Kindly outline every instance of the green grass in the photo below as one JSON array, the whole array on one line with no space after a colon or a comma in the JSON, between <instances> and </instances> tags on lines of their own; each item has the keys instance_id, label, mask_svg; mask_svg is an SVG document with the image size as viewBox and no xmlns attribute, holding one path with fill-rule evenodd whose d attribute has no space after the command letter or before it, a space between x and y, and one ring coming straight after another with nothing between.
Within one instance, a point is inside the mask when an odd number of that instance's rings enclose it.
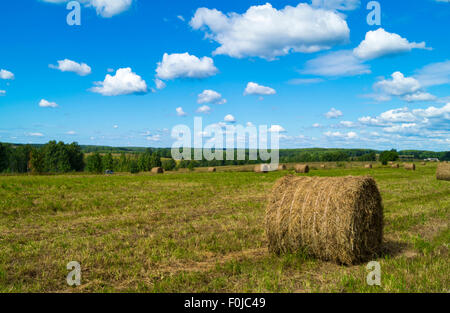
<instances>
[{"instance_id":1,"label":"green grass","mask_svg":"<svg viewBox=\"0 0 450 313\"><path fill-rule=\"evenodd\" d=\"M382 194L385 210L385 252L377 259L381 264L383 286L367 286L366 281L367 272L365 265L343 266L310 258L300 252L294 255L275 256L268 253L263 224L266 197L275 181L289 171L264 174L237 171L239 167L219 169L218 173L192 172L181 172L155 176L149 174L104 176L86 175L36 176L0 176L0 292L449 292L450 268L448 258L450 203L450 182L435 180L435 165L419 166L416 172L380 167L368 170L352 166L344 166L321 170L313 170L309 176L334 176L371 174L376 180ZM65 265L71 261L79 261L82 269L82 286L70 288L66 282L67 270Z\"/></svg>"}]
</instances>

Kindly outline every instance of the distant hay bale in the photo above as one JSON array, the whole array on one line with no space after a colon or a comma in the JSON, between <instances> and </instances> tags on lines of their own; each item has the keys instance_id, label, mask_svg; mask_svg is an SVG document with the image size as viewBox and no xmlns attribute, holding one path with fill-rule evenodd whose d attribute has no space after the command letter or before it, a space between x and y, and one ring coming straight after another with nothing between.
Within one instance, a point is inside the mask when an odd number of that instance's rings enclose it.
<instances>
[{"instance_id":1,"label":"distant hay bale","mask_svg":"<svg viewBox=\"0 0 450 313\"><path fill-rule=\"evenodd\" d=\"M393 161L389 161L388 164L390 165L394 165L394 162Z\"/></svg>"},{"instance_id":2,"label":"distant hay bale","mask_svg":"<svg viewBox=\"0 0 450 313\"><path fill-rule=\"evenodd\" d=\"M254 172L259 173L268 173L270 170L270 166L267 164L259 164L255 166L254 171Z\"/></svg>"},{"instance_id":3,"label":"distant hay bale","mask_svg":"<svg viewBox=\"0 0 450 313\"><path fill-rule=\"evenodd\" d=\"M321 169L325 169L326 167L326 165L325 164L321 164L320 167Z\"/></svg>"},{"instance_id":4,"label":"distant hay bale","mask_svg":"<svg viewBox=\"0 0 450 313\"><path fill-rule=\"evenodd\" d=\"M365 167L367 169L372 169L373 168L372 164L366 164Z\"/></svg>"},{"instance_id":5,"label":"distant hay bale","mask_svg":"<svg viewBox=\"0 0 450 313\"><path fill-rule=\"evenodd\" d=\"M394 168L398 168L401 166L398 164L392 164L391 167Z\"/></svg>"},{"instance_id":6,"label":"distant hay bale","mask_svg":"<svg viewBox=\"0 0 450 313\"><path fill-rule=\"evenodd\" d=\"M439 163L437 169L436 176L438 180L441 180L450 181L450 163Z\"/></svg>"},{"instance_id":7,"label":"distant hay bale","mask_svg":"<svg viewBox=\"0 0 450 313\"><path fill-rule=\"evenodd\" d=\"M296 173L309 173L310 168L309 167L308 165L298 164L294 167Z\"/></svg>"},{"instance_id":8,"label":"distant hay bale","mask_svg":"<svg viewBox=\"0 0 450 313\"><path fill-rule=\"evenodd\" d=\"M287 169L286 165L282 164L281 163L278 167L279 172L280 171L283 171Z\"/></svg>"},{"instance_id":9,"label":"distant hay bale","mask_svg":"<svg viewBox=\"0 0 450 313\"><path fill-rule=\"evenodd\" d=\"M406 163L405 165L404 163L404 168L407 170L411 170L415 171L416 169L416 167L414 163Z\"/></svg>"},{"instance_id":10,"label":"distant hay bale","mask_svg":"<svg viewBox=\"0 0 450 313\"><path fill-rule=\"evenodd\" d=\"M355 177L302 177L290 175L277 181L270 194L265 219L265 227L270 252L279 254L284 253L292 253L300 250L319 259L346 264L353 264L359 262L366 261L380 251L383 234L383 214L382 199L374 179L369 176Z\"/></svg>"},{"instance_id":11,"label":"distant hay bale","mask_svg":"<svg viewBox=\"0 0 450 313\"><path fill-rule=\"evenodd\" d=\"M216 172L216 168L214 167L209 167L208 170L208 172Z\"/></svg>"},{"instance_id":12,"label":"distant hay bale","mask_svg":"<svg viewBox=\"0 0 450 313\"><path fill-rule=\"evenodd\" d=\"M424 166L428 164L426 162L422 162L421 165L425 165Z\"/></svg>"},{"instance_id":13,"label":"distant hay bale","mask_svg":"<svg viewBox=\"0 0 450 313\"><path fill-rule=\"evenodd\" d=\"M151 173L157 174L161 174L164 173L163 169L160 167L154 167L156 168L152 168Z\"/></svg>"}]
</instances>

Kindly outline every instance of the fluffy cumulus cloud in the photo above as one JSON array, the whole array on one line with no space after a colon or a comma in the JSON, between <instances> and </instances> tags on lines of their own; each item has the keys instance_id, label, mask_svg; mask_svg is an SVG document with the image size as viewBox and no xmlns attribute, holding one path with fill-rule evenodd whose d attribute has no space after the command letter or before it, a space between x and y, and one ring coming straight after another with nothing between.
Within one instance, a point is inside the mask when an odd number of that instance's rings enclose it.
<instances>
[{"instance_id":1,"label":"fluffy cumulus cloud","mask_svg":"<svg viewBox=\"0 0 450 313\"><path fill-rule=\"evenodd\" d=\"M65 60L61 60L57 61L58 65L56 65L50 64L49 67L55 69L59 70L63 72L73 72L81 76L85 76L91 74L91 67L90 67L85 63L81 63L81 64L74 61L67 59L63 59Z\"/></svg>"},{"instance_id":2,"label":"fluffy cumulus cloud","mask_svg":"<svg viewBox=\"0 0 450 313\"><path fill-rule=\"evenodd\" d=\"M58 104L57 103L48 101L49 100L41 99L39 103L39 107L50 108L54 108L58 107Z\"/></svg>"},{"instance_id":3,"label":"fluffy cumulus cloud","mask_svg":"<svg viewBox=\"0 0 450 313\"><path fill-rule=\"evenodd\" d=\"M429 101L433 101L437 99L437 97L429 93L425 92L416 92L418 93L408 94L403 97L403 98L405 101L410 102Z\"/></svg>"},{"instance_id":4,"label":"fluffy cumulus cloud","mask_svg":"<svg viewBox=\"0 0 450 313\"><path fill-rule=\"evenodd\" d=\"M358 137L357 133L353 132L344 133L338 132L333 132L329 131L324 133L325 136L330 138L345 139L354 139Z\"/></svg>"},{"instance_id":5,"label":"fluffy cumulus cloud","mask_svg":"<svg viewBox=\"0 0 450 313\"><path fill-rule=\"evenodd\" d=\"M362 61L354 55L352 51L348 50L343 50L329 53L307 61L305 68L299 72L303 74L334 77L341 76L352 76L372 73L368 65L362 63Z\"/></svg>"},{"instance_id":6,"label":"fluffy cumulus cloud","mask_svg":"<svg viewBox=\"0 0 450 313\"><path fill-rule=\"evenodd\" d=\"M129 9L134 0L77 0L81 3L88 7L92 7L96 9L97 14L103 17L108 18L112 17L121 13ZM48 3L67 3L71 0L41 0Z\"/></svg>"},{"instance_id":7,"label":"fluffy cumulus cloud","mask_svg":"<svg viewBox=\"0 0 450 313\"><path fill-rule=\"evenodd\" d=\"M325 114L325 117L329 119L333 119L338 118L344 115L343 114L341 111L334 108L333 107L330 111Z\"/></svg>"},{"instance_id":8,"label":"fluffy cumulus cloud","mask_svg":"<svg viewBox=\"0 0 450 313\"><path fill-rule=\"evenodd\" d=\"M281 126L279 125L272 125L269 129L268 131L271 132L283 133L287 131Z\"/></svg>"},{"instance_id":9,"label":"fluffy cumulus cloud","mask_svg":"<svg viewBox=\"0 0 450 313\"><path fill-rule=\"evenodd\" d=\"M373 59L389 55L399 54L409 52L413 49L428 49L425 42L417 43L411 42L397 34L386 32L382 27L377 30L367 32L365 38L358 47L354 49L354 55L359 58L368 60L369 59Z\"/></svg>"},{"instance_id":10,"label":"fluffy cumulus cloud","mask_svg":"<svg viewBox=\"0 0 450 313\"><path fill-rule=\"evenodd\" d=\"M161 62L157 64L156 74L159 79L166 80L170 80L178 78L206 78L214 75L218 73L218 69L214 65L213 59L206 57L199 58L188 53L176 54L169 54L165 53Z\"/></svg>"},{"instance_id":11,"label":"fluffy cumulus cloud","mask_svg":"<svg viewBox=\"0 0 450 313\"><path fill-rule=\"evenodd\" d=\"M205 105L202 106L197 109L197 113L202 113L207 114L211 112L211 108L209 106Z\"/></svg>"},{"instance_id":12,"label":"fluffy cumulus cloud","mask_svg":"<svg viewBox=\"0 0 450 313\"><path fill-rule=\"evenodd\" d=\"M246 87L244 93L244 95L261 95L259 96L268 95L272 95L276 94L276 93L275 89L271 88L272 87L263 86L253 82L249 82Z\"/></svg>"},{"instance_id":13,"label":"fluffy cumulus cloud","mask_svg":"<svg viewBox=\"0 0 450 313\"><path fill-rule=\"evenodd\" d=\"M420 90L421 86L418 80L412 77L405 77L402 73L397 71L391 75L392 79L388 79L382 80L378 82L374 85L374 88L383 92L388 95L401 96L414 93L419 90Z\"/></svg>"},{"instance_id":14,"label":"fluffy cumulus cloud","mask_svg":"<svg viewBox=\"0 0 450 313\"><path fill-rule=\"evenodd\" d=\"M235 123L236 121L235 117L233 115L229 114L224 117L224 121L230 123Z\"/></svg>"},{"instance_id":15,"label":"fluffy cumulus cloud","mask_svg":"<svg viewBox=\"0 0 450 313\"><path fill-rule=\"evenodd\" d=\"M44 137L44 134L37 132L31 132L33 133L28 133L28 136L35 137Z\"/></svg>"},{"instance_id":16,"label":"fluffy cumulus cloud","mask_svg":"<svg viewBox=\"0 0 450 313\"><path fill-rule=\"evenodd\" d=\"M178 116L187 116L187 115L186 111L185 113L182 107L178 107L177 109L176 107L176 112Z\"/></svg>"},{"instance_id":17,"label":"fluffy cumulus cloud","mask_svg":"<svg viewBox=\"0 0 450 313\"><path fill-rule=\"evenodd\" d=\"M166 86L166 85L162 80L158 79L154 79L155 84L156 88L160 90L165 88Z\"/></svg>"},{"instance_id":18,"label":"fluffy cumulus cloud","mask_svg":"<svg viewBox=\"0 0 450 313\"><path fill-rule=\"evenodd\" d=\"M294 52L315 52L328 49L339 43L346 42L349 37L349 29L347 23L342 16L333 11L314 7L304 3L300 3L296 7L288 6L279 10L273 7L269 2L264 5L252 6L243 14L233 13L225 14L215 9L199 8L190 22L190 26L196 30L201 29L205 31L206 38L216 41L220 46L214 51L214 55L226 55L237 58L250 57L259 57L270 60Z\"/></svg>"},{"instance_id":19,"label":"fluffy cumulus cloud","mask_svg":"<svg viewBox=\"0 0 450 313\"><path fill-rule=\"evenodd\" d=\"M0 70L0 79L9 80L15 79L13 78L15 77L13 73L7 70L1 69Z\"/></svg>"},{"instance_id":20,"label":"fluffy cumulus cloud","mask_svg":"<svg viewBox=\"0 0 450 313\"><path fill-rule=\"evenodd\" d=\"M360 7L360 0L312 0L311 2L313 7L319 7L323 8L330 9L345 11L349 11L354 10Z\"/></svg>"},{"instance_id":21,"label":"fluffy cumulus cloud","mask_svg":"<svg viewBox=\"0 0 450 313\"><path fill-rule=\"evenodd\" d=\"M223 96L219 93L213 90L205 90L200 94L198 96L197 102L200 104L210 103L217 104L224 104L228 101L225 99L221 97Z\"/></svg>"},{"instance_id":22,"label":"fluffy cumulus cloud","mask_svg":"<svg viewBox=\"0 0 450 313\"><path fill-rule=\"evenodd\" d=\"M97 93L101 94L105 96L113 96L133 94L141 94L147 92L147 85L145 81L138 75L132 72L131 68L122 68L117 70L114 76L107 74L103 82L96 82L96 87L91 88L91 91Z\"/></svg>"}]
</instances>

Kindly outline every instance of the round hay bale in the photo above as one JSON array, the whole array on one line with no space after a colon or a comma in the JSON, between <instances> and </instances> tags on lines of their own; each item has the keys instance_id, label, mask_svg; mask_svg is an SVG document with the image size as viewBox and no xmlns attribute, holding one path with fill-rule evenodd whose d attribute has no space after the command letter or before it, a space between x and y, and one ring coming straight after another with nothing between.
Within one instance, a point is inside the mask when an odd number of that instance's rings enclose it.
<instances>
[{"instance_id":1,"label":"round hay bale","mask_svg":"<svg viewBox=\"0 0 450 313\"><path fill-rule=\"evenodd\" d=\"M366 164L365 167L367 169L372 169L373 168L372 164Z\"/></svg>"},{"instance_id":2,"label":"round hay bale","mask_svg":"<svg viewBox=\"0 0 450 313\"><path fill-rule=\"evenodd\" d=\"M161 174L165 172L164 171L161 167L154 167L156 168L152 168L151 173L157 174Z\"/></svg>"},{"instance_id":3,"label":"round hay bale","mask_svg":"<svg viewBox=\"0 0 450 313\"><path fill-rule=\"evenodd\" d=\"M269 165L267 164L260 164L255 166L254 171L257 173L268 173L270 169Z\"/></svg>"},{"instance_id":4,"label":"round hay bale","mask_svg":"<svg viewBox=\"0 0 450 313\"><path fill-rule=\"evenodd\" d=\"M426 166L428 164L425 162L423 162L420 164Z\"/></svg>"},{"instance_id":5,"label":"round hay bale","mask_svg":"<svg viewBox=\"0 0 450 313\"><path fill-rule=\"evenodd\" d=\"M298 164L294 167L296 173L309 173L310 168L309 167L308 165Z\"/></svg>"},{"instance_id":6,"label":"round hay bale","mask_svg":"<svg viewBox=\"0 0 450 313\"><path fill-rule=\"evenodd\" d=\"M404 163L404 168L407 170L411 170L415 171L416 169L416 167L414 163L406 163L405 165Z\"/></svg>"},{"instance_id":7,"label":"round hay bale","mask_svg":"<svg viewBox=\"0 0 450 313\"><path fill-rule=\"evenodd\" d=\"M287 169L286 165L282 164L281 163L278 167L279 172L280 171L283 171Z\"/></svg>"},{"instance_id":8,"label":"round hay bale","mask_svg":"<svg viewBox=\"0 0 450 313\"><path fill-rule=\"evenodd\" d=\"M394 168L400 168L400 165L398 164L392 164L391 167Z\"/></svg>"},{"instance_id":9,"label":"round hay bale","mask_svg":"<svg viewBox=\"0 0 450 313\"><path fill-rule=\"evenodd\" d=\"M438 180L441 180L450 181L450 163L439 163L437 169L436 176Z\"/></svg>"},{"instance_id":10,"label":"round hay bale","mask_svg":"<svg viewBox=\"0 0 450 313\"><path fill-rule=\"evenodd\" d=\"M321 169L325 169L326 167L326 165L325 164L321 164L320 167Z\"/></svg>"},{"instance_id":11,"label":"round hay bale","mask_svg":"<svg viewBox=\"0 0 450 313\"><path fill-rule=\"evenodd\" d=\"M208 170L208 172L216 172L217 171L215 167L209 167Z\"/></svg>"},{"instance_id":12,"label":"round hay bale","mask_svg":"<svg viewBox=\"0 0 450 313\"><path fill-rule=\"evenodd\" d=\"M356 177L352 176L344 177L302 177L290 175L277 181L270 195L265 217L265 229L269 244L269 251L275 253L290 253L301 250L312 256L323 260L332 261L344 264L352 264L367 260L380 251L383 234L383 212L382 199L374 179L369 176Z\"/></svg>"}]
</instances>

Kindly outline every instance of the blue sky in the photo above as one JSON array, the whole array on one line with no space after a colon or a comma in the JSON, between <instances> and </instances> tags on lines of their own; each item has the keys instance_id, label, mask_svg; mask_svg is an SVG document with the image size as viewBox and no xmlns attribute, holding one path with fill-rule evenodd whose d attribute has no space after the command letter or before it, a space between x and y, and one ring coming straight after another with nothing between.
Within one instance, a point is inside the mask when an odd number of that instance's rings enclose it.
<instances>
[{"instance_id":1,"label":"blue sky","mask_svg":"<svg viewBox=\"0 0 450 313\"><path fill-rule=\"evenodd\" d=\"M450 46L448 31L450 24L450 2L434 0L381 1L381 25L368 25L366 18L369 13L366 0L260 1L175 1L168 5L166 1L122 0L81 0L81 25L69 26L65 20L69 11L64 0L3 1L0 5L0 26L2 30L0 56L0 142L43 143L52 140L101 145L170 147L174 140L170 135L171 129L178 124L193 125L194 116L201 116L204 124L266 124L281 129L281 148L323 147L450 150Z\"/></svg>"}]
</instances>

